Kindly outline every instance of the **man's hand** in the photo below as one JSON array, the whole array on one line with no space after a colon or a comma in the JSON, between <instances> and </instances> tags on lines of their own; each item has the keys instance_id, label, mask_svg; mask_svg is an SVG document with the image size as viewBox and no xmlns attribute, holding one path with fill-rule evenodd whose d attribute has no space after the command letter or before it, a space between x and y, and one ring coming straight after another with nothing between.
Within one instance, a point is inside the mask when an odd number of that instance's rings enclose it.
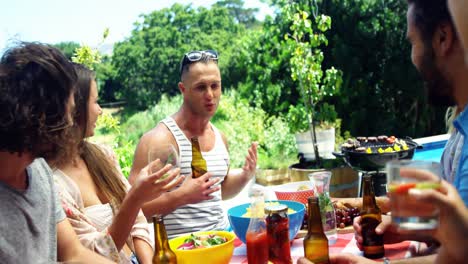
<instances>
[{"instance_id":1,"label":"man's hand","mask_svg":"<svg viewBox=\"0 0 468 264\"><path fill-rule=\"evenodd\" d=\"M408 194L422 203L430 203L435 205L439 210L439 225L435 231L427 232L427 235L433 235L442 244L442 252L448 256L451 260L465 261L468 257L468 253L464 245L468 244L468 210L464 204L457 191L451 184L443 180L441 183L441 187L437 190L429 189L425 190L411 189ZM422 234L426 232L418 232Z\"/></svg>"},{"instance_id":2,"label":"man's hand","mask_svg":"<svg viewBox=\"0 0 468 264\"><path fill-rule=\"evenodd\" d=\"M210 173L207 173L195 179L191 177L187 177L183 184L176 191L183 193L182 197L186 200L184 204L194 204L205 200L209 200L215 198L209 194L211 194L215 192L220 190L220 185L214 186L215 184L219 182L219 178L212 178Z\"/></svg>"},{"instance_id":3,"label":"man's hand","mask_svg":"<svg viewBox=\"0 0 468 264\"><path fill-rule=\"evenodd\" d=\"M243 174L247 176L248 179L251 179L255 174L257 162L257 150L258 144L257 142L253 142L248 150L248 153L245 159L245 162L243 168L242 166Z\"/></svg>"},{"instance_id":4,"label":"man's hand","mask_svg":"<svg viewBox=\"0 0 468 264\"><path fill-rule=\"evenodd\" d=\"M240 169L229 170L227 175L222 183L222 199L225 200L230 199L236 196L254 176L256 171L257 157L257 149L258 143L254 141L249 148L248 153L246 157L244 166Z\"/></svg>"},{"instance_id":5,"label":"man's hand","mask_svg":"<svg viewBox=\"0 0 468 264\"><path fill-rule=\"evenodd\" d=\"M386 215L382 215L382 222L377 226L375 230L377 234L384 234L384 244L390 244L402 242L400 235L396 230L391 224L391 217ZM363 249L362 245L363 241L362 232L361 221L362 217L361 216L354 218L353 225L355 232L355 238L357 243L357 247L362 251Z\"/></svg>"}]
</instances>

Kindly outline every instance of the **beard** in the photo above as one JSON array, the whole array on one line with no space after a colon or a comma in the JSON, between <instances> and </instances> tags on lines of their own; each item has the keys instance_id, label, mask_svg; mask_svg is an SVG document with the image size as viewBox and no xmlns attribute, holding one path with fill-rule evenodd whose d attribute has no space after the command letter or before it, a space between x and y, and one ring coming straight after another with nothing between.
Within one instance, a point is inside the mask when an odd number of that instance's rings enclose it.
<instances>
[{"instance_id":1,"label":"beard","mask_svg":"<svg viewBox=\"0 0 468 264\"><path fill-rule=\"evenodd\" d=\"M429 103L434 106L442 106L446 107L455 105L456 103L454 96L454 90L453 85L443 74L436 65L434 61L434 53L431 46L431 48L426 50L422 59L422 64L420 69L420 73L423 80L426 94Z\"/></svg>"}]
</instances>

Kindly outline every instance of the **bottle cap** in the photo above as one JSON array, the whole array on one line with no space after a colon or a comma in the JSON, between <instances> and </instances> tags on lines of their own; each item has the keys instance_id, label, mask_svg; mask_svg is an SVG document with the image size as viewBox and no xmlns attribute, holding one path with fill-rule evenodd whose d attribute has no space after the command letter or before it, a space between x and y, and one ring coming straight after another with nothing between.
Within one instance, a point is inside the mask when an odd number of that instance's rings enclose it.
<instances>
[{"instance_id":1,"label":"bottle cap","mask_svg":"<svg viewBox=\"0 0 468 264\"><path fill-rule=\"evenodd\" d=\"M308 198L308 202L311 203L318 203L319 201L318 202L318 197L316 197L312 196Z\"/></svg>"},{"instance_id":2,"label":"bottle cap","mask_svg":"<svg viewBox=\"0 0 468 264\"><path fill-rule=\"evenodd\" d=\"M269 205L264 208L265 214L280 213L287 213L288 209L287 205L282 204L279 204L275 205Z\"/></svg>"}]
</instances>

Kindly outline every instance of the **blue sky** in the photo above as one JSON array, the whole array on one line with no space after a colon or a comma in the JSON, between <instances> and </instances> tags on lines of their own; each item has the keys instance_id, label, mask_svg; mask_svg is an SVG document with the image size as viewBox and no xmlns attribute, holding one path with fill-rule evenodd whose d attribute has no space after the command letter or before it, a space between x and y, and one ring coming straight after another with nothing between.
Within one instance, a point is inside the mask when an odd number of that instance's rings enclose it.
<instances>
[{"instance_id":1,"label":"blue sky","mask_svg":"<svg viewBox=\"0 0 468 264\"><path fill-rule=\"evenodd\" d=\"M133 27L133 23L138 20L138 15L171 6L176 2L184 4L193 3L194 6L211 6L217 0L168 0L164 1L152 0L0 0L0 53L15 40L28 41L38 41L48 43L56 43L64 41L73 41L93 46L98 44L101 39L104 28L110 28L110 33L106 43L111 43L122 40L129 35ZM273 13L270 8L259 0L245 0L245 7L259 7L260 11L257 17L261 19L267 14Z\"/></svg>"}]
</instances>

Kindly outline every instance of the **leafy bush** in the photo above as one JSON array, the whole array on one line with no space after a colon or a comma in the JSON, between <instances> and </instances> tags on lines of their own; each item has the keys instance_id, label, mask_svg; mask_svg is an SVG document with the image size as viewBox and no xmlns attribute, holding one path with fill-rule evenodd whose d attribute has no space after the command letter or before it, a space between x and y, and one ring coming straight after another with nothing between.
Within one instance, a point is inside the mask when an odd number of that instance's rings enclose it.
<instances>
[{"instance_id":1,"label":"leafy bush","mask_svg":"<svg viewBox=\"0 0 468 264\"><path fill-rule=\"evenodd\" d=\"M259 157L258 164L260 168L275 168L286 167L294 162L297 151L294 137L289 131L288 124L282 118L274 117L270 117L259 107L252 107L247 100L241 98L236 92L232 91L224 95L217 113L213 119L213 123L226 135L229 145L232 167L239 167L243 166L248 148L253 141L259 142Z\"/></svg>"}]
</instances>

